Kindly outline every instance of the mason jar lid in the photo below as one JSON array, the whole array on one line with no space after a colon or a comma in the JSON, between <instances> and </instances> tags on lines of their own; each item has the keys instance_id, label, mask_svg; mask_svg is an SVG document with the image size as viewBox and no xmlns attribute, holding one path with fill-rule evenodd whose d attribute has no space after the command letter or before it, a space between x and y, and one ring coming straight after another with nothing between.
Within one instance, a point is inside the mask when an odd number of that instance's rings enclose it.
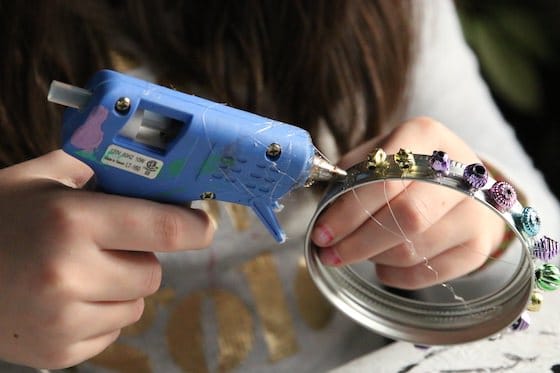
<instances>
[{"instance_id":1,"label":"mason jar lid","mask_svg":"<svg viewBox=\"0 0 560 373\"><path fill-rule=\"evenodd\" d=\"M346 315L375 332L390 338L422 345L445 345L462 343L489 337L503 330L515 322L526 309L534 289L534 259L530 250L533 244L532 238L518 228L518 217L522 215L524 207L515 199L505 210L489 191L497 181L487 174L483 187L466 180L469 166L451 160L443 167L434 161L435 151L433 156L414 154L401 149L399 153L389 156L371 153L369 159L350 168L345 179L332 182L312 219L308 228L305 243L305 255L310 275L319 289L330 302ZM416 291L405 291L384 286L375 277L372 263L336 267L323 265L318 256L318 249L310 239L311 231L322 212L341 196L373 183L396 182L408 180L435 184L434 188L446 187L467 195L493 211L503 219L518 239L507 251L508 260L497 260L462 278ZM469 224L468 220L458 224Z\"/></svg>"}]
</instances>

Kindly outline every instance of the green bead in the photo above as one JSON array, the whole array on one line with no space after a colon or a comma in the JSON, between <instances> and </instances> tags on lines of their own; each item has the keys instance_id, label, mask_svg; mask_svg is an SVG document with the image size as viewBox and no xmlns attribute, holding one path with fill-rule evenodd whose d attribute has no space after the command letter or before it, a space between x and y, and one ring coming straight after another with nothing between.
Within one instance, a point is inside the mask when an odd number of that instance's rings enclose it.
<instances>
[{"instance_id":1,"label":"green bead","mask_svg":"<svg viewBox=\"0 0 560 373\"><path fill-rule=\"evenodd\" d=\"M560 286L560 269L553 264L545 263L538 268L535 272L536 280L537 287L543 290L548 291L552 291L558 289Z\"/></svg>"}]
</instances>

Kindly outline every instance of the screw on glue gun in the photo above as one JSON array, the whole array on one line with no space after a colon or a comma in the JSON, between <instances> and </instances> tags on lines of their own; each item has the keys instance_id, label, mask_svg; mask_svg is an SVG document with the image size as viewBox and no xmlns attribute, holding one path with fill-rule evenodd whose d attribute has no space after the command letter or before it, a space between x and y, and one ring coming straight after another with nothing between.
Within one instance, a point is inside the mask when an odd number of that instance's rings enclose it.
<instances>
[{"instance_id":1,"label":"screw on glue gun","mask_svg":"<svg viewBox=\"0 0 560 373\"><path fill-rule=\"evenodd\" d=\"M297 187L310 185L314 181L347 175L344 171L331 164L318 153L306 131L300 128L167 88L109 70L102 70L95 74L84 89L55 81L51 85L48 100L68 107L63 114L63 150L86 163L95 171L97 187L105 192L174 203L182 203L202 199L214 199L250 206L276 240L283 243L286 237L275 214L280 208L280 199Z\"/></svg>"}]
</instances>

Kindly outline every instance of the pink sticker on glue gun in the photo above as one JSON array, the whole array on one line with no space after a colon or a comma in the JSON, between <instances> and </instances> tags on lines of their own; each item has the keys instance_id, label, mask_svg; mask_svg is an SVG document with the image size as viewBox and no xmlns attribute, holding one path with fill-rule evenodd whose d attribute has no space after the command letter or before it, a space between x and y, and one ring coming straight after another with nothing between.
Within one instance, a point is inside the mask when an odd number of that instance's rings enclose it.
<instances>
[{"instance_id":1,"label":"pink sticker on glue gun","mask_svg":"<svg viewBox=\"0 0 560 373\"><path fill-rule=\"evenodd\" d=\"M102 106L97 106L92 111L82 126L77 129L70 139L70 143L77 148L87 151L92 151L97 148L103 139L102 125L108 116L108 110Z\"/></svg>"}]
</instances>

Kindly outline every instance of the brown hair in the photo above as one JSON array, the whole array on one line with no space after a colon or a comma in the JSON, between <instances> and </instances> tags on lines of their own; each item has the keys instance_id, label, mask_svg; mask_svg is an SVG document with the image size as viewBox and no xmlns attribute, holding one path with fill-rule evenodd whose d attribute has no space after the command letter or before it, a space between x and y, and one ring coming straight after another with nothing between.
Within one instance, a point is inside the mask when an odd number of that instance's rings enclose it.
<instances>
[{"instance_id":1,"label":"brown hair","mask_svg":"<svg viewBox=\"0 0 560 373\"><path fill-rule=\"evenodd\" d=\"M3 54L0 64L0 132L2 138L0 165L7 165L40 155L59 146L61 108L46 102L46 92L52 78L81 86L98 69L112 66L109 50L132 55L152 69L164 83L195 93L196 87L203 88L205 97L301 126L314 134L321 119L333 133L341 152L378 133L402 102L411 56L412 29L410 4L404 0L330 0L303 0L183 1L178 0L113 2L109 1L43 1L21 2L0 0L0 44Z\"/></svg>"}]
</instances>

